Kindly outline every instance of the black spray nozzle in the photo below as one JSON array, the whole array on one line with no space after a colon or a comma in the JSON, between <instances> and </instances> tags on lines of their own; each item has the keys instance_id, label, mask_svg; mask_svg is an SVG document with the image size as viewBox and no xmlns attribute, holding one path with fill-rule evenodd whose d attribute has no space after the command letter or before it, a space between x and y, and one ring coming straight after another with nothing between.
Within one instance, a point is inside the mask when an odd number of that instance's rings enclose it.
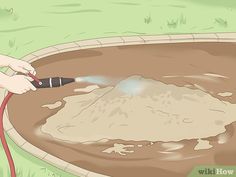
<instances>
[{"instance_id":1,"label":"black spray nozzle","mask_svg":"<svg viewBox=\"0 0 236 177\"><path fill-rule=\"evenodd\" d=\"M54 78L49 78L39 79L41 83L42 84L39 84L35 81L30 82L37 88L50 88L59 87L70 83L75 82L75 79L74 78L70 78L56 77L52 77Z\"/></svg>"}]
</instances>

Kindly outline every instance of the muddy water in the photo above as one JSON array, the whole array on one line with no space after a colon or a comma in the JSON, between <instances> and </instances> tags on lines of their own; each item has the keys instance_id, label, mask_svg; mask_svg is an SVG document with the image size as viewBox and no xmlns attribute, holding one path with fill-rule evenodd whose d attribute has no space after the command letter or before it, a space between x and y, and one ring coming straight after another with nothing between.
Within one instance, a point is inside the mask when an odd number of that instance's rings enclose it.
<instances>
[{"instance_id":1,"label":"muddy water","mask_svg":"<svg viewBox=\"0 0 236 177\"><path fill-rule=\"evenodd\" d=\"M40 133L39 128L46 120L50 116L54 114L64 106L63 97L76 94L73 90L88 86L88 84L78 84L74 83L60 88L52 89L44 89L22 95L15 95L10 102L8 106L10 119L17 131L28 141L40 148L60 158L86 169L100 173L113 176L158 176L185 176L195 166L200 164L236 165L236 144L235 123L226 126L227 131L222 134L200 140L195 139L176 142L160 142L111 140L107 142L98 142L94 144L74 144L64 141L59 141L47 135ZM107 48L85 50L53 55L33 63L40 78L54 76L74 77L92 75L103 75L122 79L134 75L141 75L147 78L155 79L165 83L188 87L194 89L200 89L210 94L214 97L232 103L236 103L236 73L235 69L236 63L236 44L218 43L187 43L185 44L168 44L137 46L111 47ZM198 143L207 140L208 144L212 148L200 150L193 150ZM62 105L55 109L50 109L40 106L57 102L62 100ZM122 153L111 151L113 147L121 147ZM198 130L201 131L201 125Z\"/></svg>"}]
</instances>

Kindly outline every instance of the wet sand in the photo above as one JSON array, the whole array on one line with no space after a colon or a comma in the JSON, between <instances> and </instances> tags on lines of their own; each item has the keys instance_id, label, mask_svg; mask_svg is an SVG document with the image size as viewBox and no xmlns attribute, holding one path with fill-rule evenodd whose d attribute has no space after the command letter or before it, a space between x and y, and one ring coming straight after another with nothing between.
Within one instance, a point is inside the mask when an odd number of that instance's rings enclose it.
<instances>
[{"instance_id":1,"label":"wet sand","mask_svg":"<svg viewBox=\"0 0 236 177\"><path fill-rule=\"evenodd\" d=\"M156 142L140 141L140 142L117 140L111 140L107 142L100 142L93 144L75 144L59 141L47 135L42 134L39 130L40 126L45 123L46 119L61 109L64 105L62 98L69 95L75 95L74 89L82 88L88 85L84 83L78 84L74 83L63 87L52 89L43 89L22 95L14 95L8 106L10 120L16 129L25 139L41 149L49 153L76 165L89 170L100 173L113 176L170 176L186 176L192 169L196 165L236 165L236 136L235 134L236 122L226 126L227 131L223 134L213 137L206 138L213 147L209 149L201 150L193 150L197 143L196 139L173 142L166 147L166 142ZM155 79L168 84L174 84L178 86L185 86L194 89L200 89L210 94L216 98L236 104L236 73L235 68L236 64L235 53L236 44L230 43L186 43L184 44L166 44L134 46L112 47L71 52L50 56L33 63L39 78L54 76L73 77L91 75L102 75L119 78L124 78L134 75L141 75L147 78ZM101 152L113 146L116 143L135 146L126 148L135 152L122 155L118 153L107 153ZM55 109L51 109L40 107L43 105L57 102L62 100L62 105ZM229 96L221 93L233 93Z\"/></svg>"}]
</instances>

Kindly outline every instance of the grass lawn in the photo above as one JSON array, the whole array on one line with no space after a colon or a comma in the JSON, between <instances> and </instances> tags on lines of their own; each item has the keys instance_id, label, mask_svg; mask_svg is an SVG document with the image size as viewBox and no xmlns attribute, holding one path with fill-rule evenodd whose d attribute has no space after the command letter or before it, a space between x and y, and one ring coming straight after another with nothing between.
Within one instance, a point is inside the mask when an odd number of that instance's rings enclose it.
<instances>
[{"instance_id":1,"label":"grass lawn","mask_svg":"<svg viewBox=\"0 0 236 177\"><path fill-rule=\"evenodd\" d=\"M233 0L222 1L224 0L130 0L102 0L98 1L92 0L43 0L39 1L25 0L18 1L16 0L0 0L0 53L17 57L21 57L32 51L48 46L60 43L83 39L109 36L147 34L184 33L230 32L231 31L236 31L236 2Z\"/></svg>"},{"instance_id":2,"label":"grass lawn","mask_svg":"<svg viewBox=\"0 0 236 177\"><path fill-rule=\"evenodd\" d=\"M19 58L31 52L47 46L73 41L92 38L114 36L137 35L185 33L233 32L236 32L236 0L230 0L155 0L75 0L42 0L38 1L26 0L0 0L0 53ZM49 165L40 161L16 147L13 142L9 141L13 156L16 162L16 167L20 177L34 177L46 177L50 176L67 177L73 177L64 173ZM0 147L0 176L7 176L7 163L2 149Z\"/></svg>"},{"instance_id":3,"label":"grass lawn","mask_svg":"<svg viewBox=\"0 0 236 177\"><path fill-rule=\"evenodd\" d=\"M76 177L73 175L69 174L50 165L27 153L17 146L14 143L11 139L7 137L8 142L13 158L15 162L16 170L17 177ZM0 148L0 177L10 177L10 173L6 157L2 148Z\"/></svg>"}]
</instances>

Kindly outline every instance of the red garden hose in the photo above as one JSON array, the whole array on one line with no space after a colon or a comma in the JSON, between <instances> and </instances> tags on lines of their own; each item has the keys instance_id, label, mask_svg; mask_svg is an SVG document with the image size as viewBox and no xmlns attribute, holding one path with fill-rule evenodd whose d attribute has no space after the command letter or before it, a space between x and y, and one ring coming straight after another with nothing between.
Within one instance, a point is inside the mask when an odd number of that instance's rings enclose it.
<instances>
[{"instance_id":1,"label":"red garden hose","mask_svg":"<svg viewBox=\"0 0 236 177\"><path fill-rule=\"evenodd\" d=\"M8 160L9 165L10 169L11 177L16 177L15 167L14 162L12 157L7 143L6 140L4 132L3 123L3 116L5 108L7 104L11 97L12 97L13 93L9 92L5 98L4 99L1 105L0 110L0 136L1 142L7 158ZM36 82L40 83L40 82L34 75L30 74L28 75L36 81Z\"/></svg>"}]
</instances>

